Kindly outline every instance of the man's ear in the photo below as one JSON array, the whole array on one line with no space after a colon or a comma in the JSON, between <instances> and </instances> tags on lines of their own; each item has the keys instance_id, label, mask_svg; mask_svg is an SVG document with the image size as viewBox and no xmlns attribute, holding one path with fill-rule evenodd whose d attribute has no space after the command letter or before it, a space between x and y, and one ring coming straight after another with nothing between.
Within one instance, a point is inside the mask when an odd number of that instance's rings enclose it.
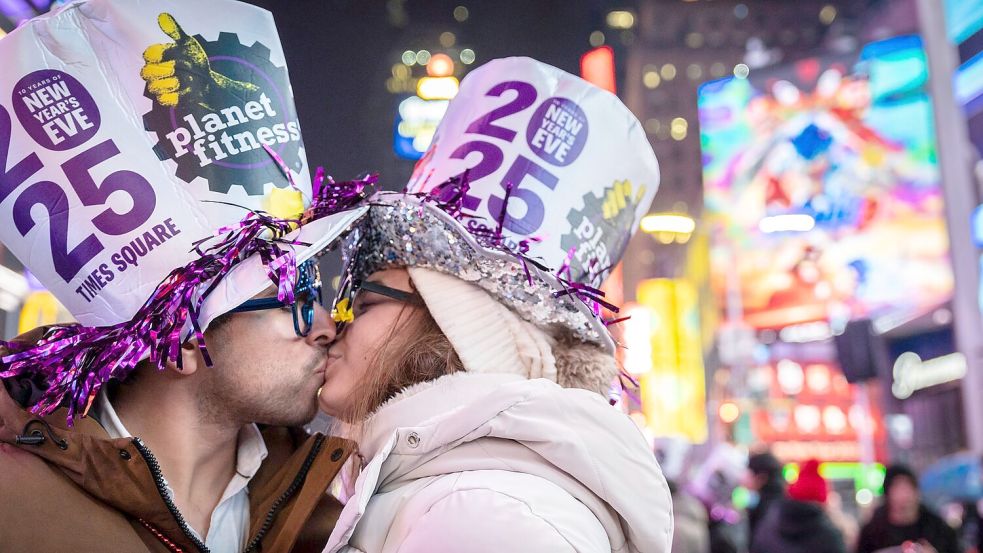
<instances>
[{"instance_id":1,"label":"man's ear","mask_svg":"<svg viewBox=\"0 0 983 553\"><path fill-rule=\"evenodd\" d=\"M168 360L166 366L169 375L173 376L180 375L188 376L193 374L206 365L196 340L192 338L183 343L178 354L181 356L182 366L178 367L176 362Z\"/></svg>"}]
</instances>

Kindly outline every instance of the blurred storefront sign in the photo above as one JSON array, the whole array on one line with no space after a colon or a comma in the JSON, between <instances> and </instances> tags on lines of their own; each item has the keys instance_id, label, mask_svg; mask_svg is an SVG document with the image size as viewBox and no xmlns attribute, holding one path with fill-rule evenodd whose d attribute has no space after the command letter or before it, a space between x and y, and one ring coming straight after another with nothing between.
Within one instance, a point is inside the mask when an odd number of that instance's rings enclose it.
<instances>
[{"instance_id":1,"label":"blurred storefront sign","mask_svg":"<svg viewBox=\"0 0 983 553\"><path fill-rule=\"evenodd\" d=\"M819 465L819 473L826 479L832 481L852 481L857 493L858 504L866 504L871 501L863 501L864 493L859 493L865 489L868 493L882 489L886 471L885 466L879 463L866 464L862 463L838 462L824 462ZM789 463L784 466L783 475L787 482L794 482L798 477L800 467L798 463Z\"/></svg>"},{"instance_id":2,"label":"blurred storefront sign","mask_svg":"<svg viewBox=\"0 0 983 553\"><path fill-rule=\"evenodd\" d=\"M780 459L803 461L814 459L855 460L861 457L860 444L856 441L847 440L818 442L814 441L793 441L777 441L770 444L771 451Z\"/></svg>"},{"instance_id":3,"label":"blurred storefront sign","mask_svg":"<svg viewBox=\"0 0 983 553\"><path fill-rule=\"evenodd\" d=\"M749 78L731 78L706 83L698 92L704 165L705 209L711 230L712 288L729 321L717 334L722 354L727 352L737 322L755 330L768 360L748 364L747 351L729 360L736 375L746 372L744 389L732 384L724 390L750 419L753 440L767 443L784 460L868 461L888 459L889 438L881 413L934 413L940 401L952 402L943 385L966 373L953 349L928 354L904 345L900 331L875 354L874 336L901 325L905 335L930 337L933 327L911 328L907 321L951 302L954 287L926 59L919 36L905 36L866 44L859 52L804 60L790 65L754 71ZM922 445L929 430L916 421L910 442ZM955 433L943 437L948 450L961 444ZM892 368L899 357L895 393L892 397ZM861 383L880 377L883 387Z\"/></svg>"},{"instance_id":4,"label":"blurred storefront sign","mask_svg":"<svg viewBox=\"0 0 983 553\"><path fill-rule=\"evenodd\" d=\"M651 279L639 283L636 294L639 306L631 310L632 318L625 335L628 351L638 350L626 357L626 368L638 375L641 388L641 403L647 426L655 436L678 436L694 443L703 443L707 438L706 393L702 346L696 288L688 281L676 279ZM646 351L649 355L648 363L641 357Z\"/></svg>"},{"instance_id":5,"label":"blurred storefront sign","mask_svg":"<svg viewBox=\"0 0 983 553\"><path fill-rule=\"evenodd\" d=\"M652 320L657 317L650 308L642 305L633 304L625 306L623 313L630 318L622 323L623 339L627 347L624 349L622 362L625 369L636 378L652 371L653 364L652 349Z\"/></svg>"},{"instance_id":6,"label":"blurred storefront sign","mask_svg":"<svg viewBox=\"0 0 983 553\"><path fill-rule=\"evenodd\" d=\"M394 94L410 94L400 101L393 127L393 149L397 156L405 159L418 160L422 158L432 142L436 128L446 112L450 100L455 97L459 89L459 77L463 76L466 66L474 62L474 52L468 48L457 52L458 63L447 53L435 53L425 50L403 52L401 63L393 64L392 75L387 81L387 89ZM422 71L424 75L416 76Z\"/></svg>"},{"instance_id":7,"label":"blurred storefront sign","mask_svg":"<svg viewBox=\"0 0 983 553\"><path fill-rule=\"evenodd\" d=\"M37 290L29 293L24 300L18 319L18 334L25 332L37 327L72 320L65 308L61 305L49 290Z\"/></svg>"},{"instance_id":8,"label":"blurred storefront sign","mask_svg":"<svg viewBox=\"0 0 983 553\"><path fill-rule=\"evenodd\" d=\"M73 321L71 314L55 298L50 292L43 288L40 282L29 273L10 252L0 245L0 340L10 339L19 334L39 326Z\"/></svg>"},{"instance_id":9,"label":"blurred storefront sign","mask_svg":"<svg viewBox=\"0 0 983 553\"><path fill-rule=\"evenodd\" d=\"M401 157L408 159L420 159L429 147L437 127L446 112L449 102L445 100L426 100L417 96L411 96L400 102L394 129L394 151Z\"/></svg>"},{"instance_id":10,"label":"blurred storefront sign","mask_svg":"<svg viewBox=\"0 0 983 553\"><path fill-rule=\"evenodd\" d=\"M602 46L589 51L582 56L580 61L581 71L581 75L583 79L613 93L616 93L616 76L614 56L614 50L609 46Z\"/></svg>"},{"instance_id":11,"label":"blurred storefront sign","mask_svg":"<svg viewBox=\"0 0 983 553\"><path fill-rule=\"evenodd\" d=\"M955 45L958 53L958 64L953 85L956 101L964 112L969 130L970 139L976 148L978 155L983 156L983 4L975 0L944 0L946 33L951 44Z\"/></svg>"},{"instance_id":12,"label":"blurred storefront sign","mask_svg":"<svg viewBox=\"0 0 983 553\"><path fill-rule=\"evenodd\" d=\"M730 400L742 405L749 416L753 441L767 444L781 460L792 462L816 458L824 461L855 462L864 461L863 438L869 435L873 443L873 460L886 460L886 441L885 430L879 422L880 414L876 406L869 412L856 402L856 386L847 382L841 371L831 361L784 358L772 363L757 366L748 371L747 378L751 400Z\"/></svg>"},{"instance_id":13,"label":"blurred storefront sign","mask_svg":"<svg viewBox=\"0 0 983 553\"><path fill-rule=\"evenodd\" d=\"M17 335L19 310L24 297L30 292L29 284L22 272L24 267L0 244L0 339L9 339Z\"/></svg>"},{"instance_id":14,"label":"blurred storefront sign","mask_svg":"<svg viewBox=\"0 0 983 553\"><path fill-rule=\"evenodd\" d=\"M893 375L892 394L899 399L906 399L911 396L913 392L938 385L962 379L967 373L967 361L965 355L957 352L937 358L923 361L917 353L911 352L904 352L896 361L893 368Z\"/></svg>"}]
</instances>

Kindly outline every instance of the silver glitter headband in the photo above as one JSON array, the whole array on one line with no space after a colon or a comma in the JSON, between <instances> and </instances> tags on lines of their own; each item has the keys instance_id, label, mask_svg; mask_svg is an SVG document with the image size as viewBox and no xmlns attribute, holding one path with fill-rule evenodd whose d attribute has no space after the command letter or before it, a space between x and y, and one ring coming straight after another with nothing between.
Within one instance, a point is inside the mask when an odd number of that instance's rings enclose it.
<instances>
[{"instance_id":1,"label":"silver glitter headband","mask_svg":"<svg viewBox=\"0 0 983 553\"><path fill-rule=\"evenodd\" d=\"M350 280L359 281L380 270L398 267L423 267L443 272L479 286L522 318L547 331L563 331L571 333L579 340L596 344L609 352L614 353L614 343L602 319L577 297L561 293L566 289L553 274L508 252L482 247L464 225L434 203L403 193L380 192L369 200L370 209L344 241L343 253Z\"/></svg>"}]
</instances>

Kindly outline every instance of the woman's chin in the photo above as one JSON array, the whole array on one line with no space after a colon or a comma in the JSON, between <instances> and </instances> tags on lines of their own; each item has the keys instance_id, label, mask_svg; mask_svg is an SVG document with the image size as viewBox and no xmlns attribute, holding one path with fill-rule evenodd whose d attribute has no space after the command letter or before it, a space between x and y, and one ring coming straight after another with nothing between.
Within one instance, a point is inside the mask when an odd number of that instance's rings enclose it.
<instances>
[{"instance_id":1,"label":"woman's chin","mask_svg":"<svg viewBox=\"0 0 983 553\"><path fill-rule=\"evenodd\" d=\"M333 418L339 418L341 410L337 401L326 396L323 386L319 391L318 396L318 409L323 413Z\"/></svg>"}]
</instances>

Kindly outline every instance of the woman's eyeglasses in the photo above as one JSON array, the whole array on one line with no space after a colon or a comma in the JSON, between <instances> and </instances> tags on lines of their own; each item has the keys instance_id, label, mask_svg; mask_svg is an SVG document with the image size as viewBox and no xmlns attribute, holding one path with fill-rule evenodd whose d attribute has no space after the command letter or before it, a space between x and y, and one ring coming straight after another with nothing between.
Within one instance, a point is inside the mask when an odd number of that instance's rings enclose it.
<instances>
[{"instance_id":1,"label":"woman's eyeglasses","mask_svg":"<svg viewBox=\"0 0 983 553\"><path fill-rule=\"evenodd\" d=\"M337 333L341 333L345 326L353 321L355 316L354 311L355 302L361 293L368 292L380 295L407 304L419 306L425 305L422 298L416 293L390 287L374 281L364 281L352 285L348 294L337 302L331 314L333 319L336 323Z\"/></svg>"},{"instance_id":2,"label":"woman's eyeglasses","mask_svg":"<svg viewBox=\"0 0 983 553\"><path fill-rule=\"evenodd\" d=\"M313 325L315 310L315 304L322 301L320 274L315 260L311 259L298 266L298 278L294 290L295 300L291 305L274 298L262 298L250 299L230 311L230 313L256 311L291 307L295 334L300 337L305 337L309 335Z\"/></svg>"}]
</instances>

